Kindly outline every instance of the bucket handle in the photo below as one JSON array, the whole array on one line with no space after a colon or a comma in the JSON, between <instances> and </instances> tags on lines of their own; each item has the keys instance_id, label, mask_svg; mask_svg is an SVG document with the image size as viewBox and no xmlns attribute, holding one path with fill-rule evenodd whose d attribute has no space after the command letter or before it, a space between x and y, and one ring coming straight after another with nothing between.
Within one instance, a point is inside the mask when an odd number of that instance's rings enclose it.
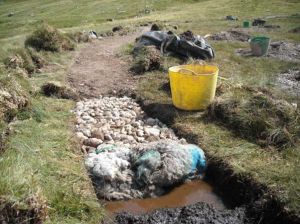
<instances>
[{"instance_id":1,"label":"bucket handle","mask_svg":"<svg viewBox=\"0 0 300 224\"><path fill-rule=\"evenodd\" d=\"M182 68L177 72L182 72L183 71L191 73L196 76L200 76L198 75L203 76L209 76L212 74L199 74L189 69L183 68Z\"/></svg>"}]
</instances>

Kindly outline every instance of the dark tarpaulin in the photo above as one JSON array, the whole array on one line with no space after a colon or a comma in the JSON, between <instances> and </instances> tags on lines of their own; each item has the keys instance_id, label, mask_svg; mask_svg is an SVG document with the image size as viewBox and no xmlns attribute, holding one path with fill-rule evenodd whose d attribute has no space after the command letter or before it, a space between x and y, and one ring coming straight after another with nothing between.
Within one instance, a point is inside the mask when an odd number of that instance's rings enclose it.
<instances>
[{"instance_id":1,"label":"dark tarpaulin","mask_svg":"<svg viewBox=\"0 0 300 224\"><path fill-rule=\"evenodd\" d=\"M177 35L171 32L159 31L150 31L145 33L140 37L139 37L137 41L134 49L134 53L137 53L141 47L153 45L160 49L163 54L169 53L173 53L179 56L184 57L192 57L192 58L205 60L209 59L213 59L215 56L213 48L208 44L206 42L201 36L194 36L191 31L184 32L183 34Z\"/></svg>"}]
</instances>

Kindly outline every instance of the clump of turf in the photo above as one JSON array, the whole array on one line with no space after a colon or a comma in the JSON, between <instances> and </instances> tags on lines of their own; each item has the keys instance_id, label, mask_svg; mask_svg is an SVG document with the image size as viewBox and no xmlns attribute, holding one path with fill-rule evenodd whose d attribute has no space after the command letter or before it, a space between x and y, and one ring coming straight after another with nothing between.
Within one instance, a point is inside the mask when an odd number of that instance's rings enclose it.
<instances>
[{"instance_id":1,"label":"clump of turf","mask_svg":"<svg viewBox=\"0 0 300 224\"><path fill-rule=\"evenodd\" d=\"M38 52L31 48L26 48L27 51L30 55L32 61L35 67L35 69L40 69L47 63L43 56Z\"/></svg>"},{"instance_id":2,"label":"clump of turf","mask_svg":"<svg viewBox=\"0 0 300 224\"><path fill-rule=\"evenodd\" d=\"M11 202L4 198L0 198L0 219L1 223L29 223L36 224L43 223L46 219L48 216L48 207L46 202L45 199L44 199L37 195L32 195L34 196L29 197L22 202Z\"/></svg>"},{"instance_id":3,"label":"clump of turf","mask_svg":"<svg viewBox=\"0 0 300 224\"><path fill-rule=\"evenodd\" d=\"M178 26L176 25L172 25L160 22L157 22L153 24L152 25L150 30L153 31L165 31L163 30L167 31L165 30L170 31L174 31L178 29Z\"/></svg>"},{"instance_id":4,"label":"clump of turf","mask_svg":"<svg viewBox=\"0 0 300 224\"><path fill-rule=\"evenodd\" d=\"M42 51L40 50L55 52L60 52L64 50L73 50L75 49L75 45L73 41L66 35L62 33L58 30L55 28L48 25L44 25L40 27L40 28L33 32L33 34L26 38L25 45L27 47L31 47L37 50L38 51Z\"/></svg>"},{"instance_id":5,"label":"clump of turf","mask_svg":"<svg viewBox=\"0 0 300 224\"><path fill-rule=\"evenodd\" d=\"M46 83L41 87L41 92L45 95L49 97L55 97L65 99L71 99L75 100L78 99L78 96L76 92L72 89L66 86L65 86L58 82L51 81Z\"/></svg>"},{"instance_id":6,"label":"clump of turf","mask_svg":"<svg viewBox=\"0 0 300 224\"><path fill-rule=\"evenodd\" d=\"M271 93L264 89L259 89L241 86L243 87L234 87L229 91L218 97L209 107L206 113L206 117L211 121L218 121L238 135L256 143L264 147L271 146L281 149L293 146L300 136L300 129L299 112L292 105L285 101L280 99L276 99Z\"/></svg>"},{"instance_id":7,"label":"clump of turf","mask_svg":"<svg viewBox=\"0 0 300 224\"><path fill-rule=\"evenodd\" d=\"M91 41L91 40L88 33L77 31L79 32L69 33L66 35L73 41L77 43L86 43Z\"/></svg>"},{"instance_id":8,"label":"clump of turf","mask_svg":"<svg viewBox=\"0 0 300 224\"><path fill-rule=\"evenodd\" d=\"M160 54L160 52L153 46L144 46L138 49L135 49L134 54L134 60L131 69L134 73L139 75L149 71L159 70L161 68L162 60Z\"/></svg>"},{"instance_id":9,"label":"clump of turf","mask_svg":"<svg viewBox=\"0 0 300 224\"><path fill-rule=\"evenodd\" d=\"M39 69L43 67L45 63L45 61L41 55L39 53L32 49L28 48L17 48L19 49L15 49L12 55L4 60L4 64L6 65L6 68L16 69L18 68L23 69L27 72L26 73L30 74L34 73L37 69Z\"/></svg>"},{"instance_id":10,"label":"clump of turf","mask_svg":"<svg viewBox=\"0 0 300 224\"><path fill-rule=\"evenodd\" d=\"M0 120L7 122L11 121L16 115L17 111L30 105L30 98L28 90L30 89L28 82L21 74L15 73L10 73L6 70L0 65Z\"/></svg>"}]
</instances>

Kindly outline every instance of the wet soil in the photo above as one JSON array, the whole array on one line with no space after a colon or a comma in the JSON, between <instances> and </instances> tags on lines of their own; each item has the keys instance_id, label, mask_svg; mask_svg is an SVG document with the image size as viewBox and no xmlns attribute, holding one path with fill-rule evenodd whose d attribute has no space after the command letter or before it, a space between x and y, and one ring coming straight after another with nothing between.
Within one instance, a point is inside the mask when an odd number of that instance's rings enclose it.
<instances>
[{"instance_id":1,"label":"wet soil","mask_svg":"<svg viewBox=\"0 0 300 224\"><path fill-rule=\"evenodd\" d=\"M125 201L109 202L105 205L106 210L110 213L116 213L127 212L136 215L138 215L151 212L157 209L168 208L172 208L181 207L194 204L198 202L204 202L212 205L218 209L225 209L225 206L221 200L213 191L213 187L207 183L202 180L197 180L188 182L175 188L169 193L163 196L157 198L141 199Z\"/></svg>"},{"instance_id":2,"label":"wet soil","mask_svg":"<svg viewBox=\"0 0 300 224\"><path fill-rule=\"evenodd\" d=\"M152 213L144 215L134 215L126 213L121 214L117 215L115 219L115 223L125 224L134 223L142 223L155 224L160 223L171 224L175 223L182 224L204 223L203 224L209 223L214 224L232 224L247 223L245 212L243 208L239 208L232 210L219 210L208 204L201 202L193 205L182 207L183 208L165 209L157 210Z\"/></svg>"}]
</instances>

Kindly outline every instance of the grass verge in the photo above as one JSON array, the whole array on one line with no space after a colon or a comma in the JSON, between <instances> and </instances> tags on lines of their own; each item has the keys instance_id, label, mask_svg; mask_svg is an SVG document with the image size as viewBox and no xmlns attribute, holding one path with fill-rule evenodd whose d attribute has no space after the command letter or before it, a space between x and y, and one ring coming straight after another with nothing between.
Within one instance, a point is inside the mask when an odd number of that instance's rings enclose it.
<instances>
[{"instance_id":1,"label":"grass verge","mask_svg":"<svg viewBox=\"0 0 300 224\"><path fill-rule=\"evenodd\" d=\"M45 200L48 208L49 217L48 223L79 223L83 222L96 223L100 220L101 212L95 212L100 209L97 201L93 200L94 197L92 188L83 163L83 159L77 145L72 142L72 134L69 126L72 116L69 111L74 106L72 101L53 99L40 96L32 100L33 107L40 115L40 119L30 119L16 122L12 125L13 133L10 138L6 151L1 156L0 166L2 171L0 175L0 195L4 195L5 199L9 202L20 204L24 203L28 198L37 194ZM68 122L61 122L63 120Z\"/></svg>"},{"instance_id":2,"label":"grass verge","mask_svg":"<svg viewBox=\"0 0 300 224\"><path fill-rule=\"evenodd\" d=\"M74 101L66 99L60 99L53 97L46 97L40 93L41 86L50 81L58 81L65 84L67 66L71 61L73 53L65 53L60 55L55 53L39 52L47 61L48 65L37 73L32 73L30 78L16 75L17 70L12 68L8 70L3 67L1 75L1 84L6 82L4 100L9 98L7 94L14 95L16 102L20 101L23 91L29 103L17 105L8 111L3 111L3 117L11 116L10 123L3 123L3 129L9 125L10 134L6 142L5 148L0 155L0 222L17 223L99 223L103 215L103 211L97 199L83 163L83 156L78 145L73 137L73 116L70 110L74 107ZM10 102L6 100L0 108L7 108Z\"/></svg>"}]
</instances>

